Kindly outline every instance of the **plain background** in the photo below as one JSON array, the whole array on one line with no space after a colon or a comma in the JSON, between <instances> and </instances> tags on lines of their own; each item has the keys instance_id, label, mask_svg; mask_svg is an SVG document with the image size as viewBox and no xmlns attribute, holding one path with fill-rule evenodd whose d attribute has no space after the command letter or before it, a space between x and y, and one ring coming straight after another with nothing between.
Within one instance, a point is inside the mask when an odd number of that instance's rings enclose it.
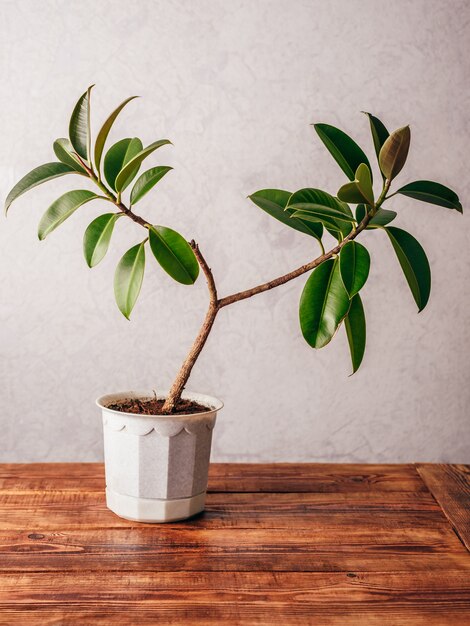
<instances>
[{"instance_id":1,"label":"plain background","mask_svg":"<svg viewBox=\"0 0 470 626\"><path fill-rule=\"evenodd\" d=\"M413 139L408 164L395 185L426 177L457 189L465 208L469 209L470 9L469 1L415 0L244 0L0 1L1 93L0 189L2 198L19 178L35 166L54 159L51 141L66 134L72 107L89 84L97 83L93 93L93 123L95 130L115 106L131 94L143 96L124 110L109 140L138 135L146 143L168 136L175 144L152 155L146 165L167 164L175 168L137 208L152 222L172 227L197 240L212 267L222 296L249 287L296 268L318 254L314 241L274 221L245 198L265 186L293 190L311 185L334 193L346 180L309 125L324 121L345 129L374 157L367 121L361 110L372 111L391 129L410 123ZM396 196L387 206L400 212L395 224L415 234L427 251L434 277L430 305L419 315L386 235L373 231L360 236L373 255L371 274L363 295L368 323L368 346L362 369L352 378L344 328L326 349L313 352L302 339L298 324L298 301L306 277L222 311L188 388L220 396L225 402L215 433L213 459L231 461L469 461L468 408L470 401L469 261L470 243L469 216ZM101 423L94 399L103 393L134 388L167 388L204 317L207 295L204 280L189 288L172 282L149 255L143 289L130 323L120 315L113 298L113 271L123 252L142 239L142 229L120 220L109 253L100 266L89 271L82 256L82 235L90 220L110 208L102 202L89 203L43 243L37 240L37 223L48 204L65 191L83 184L79 178L64 177L34 190L15 203L0 229L0 354L2 461L89 461L102 459Z\"/></svg>"}]
</instances>

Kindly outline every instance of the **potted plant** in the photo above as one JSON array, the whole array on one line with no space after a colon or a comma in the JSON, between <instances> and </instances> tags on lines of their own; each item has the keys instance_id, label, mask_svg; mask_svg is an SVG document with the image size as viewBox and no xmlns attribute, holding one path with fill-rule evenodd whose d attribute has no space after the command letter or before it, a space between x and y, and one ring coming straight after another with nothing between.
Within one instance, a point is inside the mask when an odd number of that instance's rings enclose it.
<instances>
[{"instance_id":1,"label":"potted plant","mask_svg":"<svg viewBox=\"0 0 470 626\"><path fill-rule=\"evenodd\" d=\"M353 139L337 128L326 124L314 124L317 134L348 179L339 189L336 196L315 188L306 188L293 192L276 189L264 189L249 196L253 203L286 226L314 239L319 247L319 255L296 269L267 282L224 297L219 296L213 274L198 245L167 226L158 225L136 212L136 206L172 168L156 165L138 176L143 161L161 147L171 144L165 138L144 147L138 138L124 138L104 152L107 137L119 113L134 98L128 98L106 119L92 146L90 123L90 87L80 98L71 115L68 139L59 138L52 144L57 160L37 167L21 179L7 195L5 210L20 196L39 184L67 174L92 184L93 190L77 185L50 205L39 223L39 237L41 241L87 202L97 199L109 203L109 210L94 219L84 233L83 250L88 267L96 266L107 253L116 224L124 216L143 227L143 238L126 251L117 266L114 279L115 298L120 311L128 320L139 295L147 256L153 259L176 281L184 285L193 285L201 269L208 285L209 304L203 324L169 391L127 391L103 396L98 401L103 417L108 508L124 517L141 521L156 522L183 519L202 510L204 505L212 432L221 402L214 398L184 391L193 367L204 346L219 311L225 307L277 287L308 273L300 299L299 316L302 334L311 347L318 349L327 345L343 323L350 348L353 373L357 371L363 358L366 340L366 322L360 293L368 277L370 258L366 247L355 239L365 231L375 231L389 238L419 311L427 305L431 283L430 267L424 250L411 234L391 224L398 214L383 206L393 196L405 196L461 212L462 208L456 193L442 184L425 180L409 182L391 193L391 185L404 166L410 145L410 128L406 126L390 133L376 117L367 113L380 172L380 193L374 193L372 168L366 155ZM129 187L130 193L126 202L123 196Z\"/></svg>"}]
</instances>

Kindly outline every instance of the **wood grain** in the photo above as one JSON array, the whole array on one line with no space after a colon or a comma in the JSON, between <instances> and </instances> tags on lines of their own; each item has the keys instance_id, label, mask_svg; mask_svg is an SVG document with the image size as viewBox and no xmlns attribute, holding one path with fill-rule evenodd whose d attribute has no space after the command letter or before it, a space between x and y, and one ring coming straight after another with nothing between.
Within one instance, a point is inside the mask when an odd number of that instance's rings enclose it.
<instances>
[{"instance_id":1,"label":"wood grain","mask_svg":"<svg viewBox=\"0 0 470 626\"><path fill-rule=\"evenodd\" d=\"M465 546L468 505L468 472L461 466L282 464L278 465L220 464L212 466L206 512L185 522L163 525L140 524L121 519L105 508L103 467L99 464L0 465L0 625L135 624L215 624L385 626L458 626L470 624L470 556Z\"/></svg>"},{"instance_id":2,"label":"wood grain","mask_svg":"<svg viewBox=\"0 0 470 626\"><path fill-rule=\"evenodd\" d=\"M280 463L278 464L210 464L208 492L299 492L334 493L399 491L428 492L412 464L404 465L328 464L310 464ZM88 463L56 463L38 464L0 464L0 489L13 490L47 490L51 489L70 490L74 492L85 491L102 491L104 487L104 469L102 464Z\"/></svg>"},{"instance_id":3,"label":"wood grain","mask_svg":"<svg viewBox=\"0 0 470 626\"><path fill-rule=\"evenodd\" d=\"M465 546L470 550L470 465L446 465L418 464L417 469L424 482L437 501Z\"/></svg>"},{"instance_id":4,"label":"wood grain","mask_svg":"<svg viewBox=\"0 0 470 626\"><path fill-rule=\"evenodd\" d=\"M82 623L98 612L112 624L133 623L180 623L189 619L189 624L236 624L245 623L278 624L282 623L299 624L311 623L332 624L425 624L464 624L470 608L470 578L467 572L447 571L445 585L430 572L397 575L386 573L368 574L340 573L323 573L319 574L259 572L255 574L238 572L218 573L145 573L125 574L119 573L41 576L37 574L16 574L4 579L0 594L0 616L14 616L20 607L26 617L34 615L38 623L49 624L60 614L69 616L69 623ZM130 613L133 618L126 623L125 613Z\"/></svg>"},{"instance_id":5,"label":"wood grain","mask_svg":"<svg viewBox=\"0 0 470 626\"><path fill-rule=\"evenodd\" d=\"M187 573L91 574L70 576L23 574L4 577L0 591L0 612L2 616L14 615L19 604L26 615L26 603L44 624L53 623L51 617L61 611L78 624L90 613L99 610L113 623L122 624L125 613L139 611L139 624L152 624L157 620L172 624L185 622L205 624L257 623L268 624L304 624L320 618L322 623L365 625L382 623L405 624L427 623L443 625L463 624L470 604L470 577L463 572L448 571L445 587L435 576L427 572L416 574L321 574L260 572L253 574L234 572L212 576L204 572L195 576Z\"/></svg>"}]
</instances>

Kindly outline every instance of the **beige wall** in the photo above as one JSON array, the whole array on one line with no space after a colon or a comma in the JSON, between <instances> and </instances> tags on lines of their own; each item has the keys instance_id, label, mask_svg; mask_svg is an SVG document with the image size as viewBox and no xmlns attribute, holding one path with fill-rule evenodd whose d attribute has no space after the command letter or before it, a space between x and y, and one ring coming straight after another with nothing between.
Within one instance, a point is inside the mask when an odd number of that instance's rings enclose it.
<instances>
[{"instance_id":1,"label":"beige wall","mask_svg":"<svg viewBox=\"0 0 470 626\"><path fill-rule=\"evenodd\" d=\"M467 1L283 0L51 1L0 2L1 93L0 190L3 198L12 184L33 166L52 159L51 141L66 133L70 111L79 94L94 82L94 126L122 99L136 93L144 97L130 105L116 126L113 137L139 135L145 143L168 135L176 146L158 152L152 162L176 167L140 207L154 222L173 226L201 243L223 295L291 270L317 253L311 240L274 222L246 199L247 194L267 186L295 189L314 185L334 193L345 179L308 124L321 120L344 128L373 154L367 123L360 110L372 111L392 128L411 123L412 149L401 183L419 178L436 179L457 189L469 210L470 5ZM315 353L301 339L296 310L304 279L223 310L189 387L220 396L226 403L215 432L214 460L436 461L469 462L469 304L470 216L398 198L389 204L400 213L397 223L417 236L427 250L433 273L432 295L427 309L419 315L388 243L380 232L368 232L362 237L372 254L372 273L363 294L368 322L368 348L362 369L351 379L348 350L343 331L327 349ZM70 187L71 178L50 183L18 201L0 230L1 300L0 304L1 460L98 460L102 454L100 420L92 400L101 393L128 388L166 387L169 383L201 322L207 298L203 281L191 288L174 285L150 258L140 300L130 323L120 315L113 301L113 270L122 253L143 235L130 223L119 222L109 255L101 265L90 272L82 259L81 244L84 227L106 207L90 203L42 244L36 239L37 222L49 203Z\"/></svg>"}]
</instances>

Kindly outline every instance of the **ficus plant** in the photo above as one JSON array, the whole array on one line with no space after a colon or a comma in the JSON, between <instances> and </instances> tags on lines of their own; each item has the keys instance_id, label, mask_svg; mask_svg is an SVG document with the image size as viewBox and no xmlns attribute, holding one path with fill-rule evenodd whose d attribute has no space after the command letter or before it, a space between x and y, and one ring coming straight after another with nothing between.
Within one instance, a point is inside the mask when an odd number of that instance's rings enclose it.
<instances>
[{"instance_id":1,"label":"ficus plant","mask_svg":"<svg viewBox=\"0 0 470 626\"><path fill-rule=\"evenodd\" d=\"M108 135L119 113L133 98L128 98L109 115L92 143L90 120L90 87L80 98L73 111L69 126L69 137L57 139L52 146L58 160L36 167L12 188L5 202L6 212L14 200L41 183L69 174L92 183L96 191L80 188L68 191L52 203L41 218L38 233L41 241L82 206L93 200L103 200L111 205L110 210L94 219L85 230L83 242L84 257L90 268L96 266L107 253L118 218L126 217L141 225L145 231L144 237L127 250L117 265L114 278L115 299L121 313L128 319L140 293L148 252L175 281L185 285L194 285L201 268L206 278L209 294L209 306L202 326L170 390L162 410L169 414L175 409L195 363L203 348L218 313L222 308L279 286L304 274L309 274L300 298L299 313L300 327L304 338L311 347L318 349L327 345L344 322L351 355L353 373L357 371L363 359L366 341L366 324L361 292L369 275L370 257L367 247L355 240L365 230L385 233L394 250L419 311L425 308L430 295L431 275L427 257L420 243L408 232L391 224L397 216L397 211L384 208L385 203L394 196L404 196L462 213L462 206L456 193L440 183L424 180L410 182L391 192L391 184L405 166L410 144L410 130L407 125L390 133L379 119L367 113L381 178L379 194L374 191L373 174L369 159L356 142L341 130L326 124L315 124L314 129L347 178L335 196L316 188L304 188L294 192L277 189L263 189L248 196L253 203L286 226L314 239L320 250L319 256L294 270L257 286L220 298L213 274L195 240L189 241L170 227L156 224L136 213L135 207L172 168L167 166L152 167L139 175L143 161L158 149L171 143L168 139L158 140L145 147L138 138L123 138L104 152ZM324 241L328 239L333 242L328 250ZM126 203L122 197L130 189Z\"/></svg>"}]
</instances>

